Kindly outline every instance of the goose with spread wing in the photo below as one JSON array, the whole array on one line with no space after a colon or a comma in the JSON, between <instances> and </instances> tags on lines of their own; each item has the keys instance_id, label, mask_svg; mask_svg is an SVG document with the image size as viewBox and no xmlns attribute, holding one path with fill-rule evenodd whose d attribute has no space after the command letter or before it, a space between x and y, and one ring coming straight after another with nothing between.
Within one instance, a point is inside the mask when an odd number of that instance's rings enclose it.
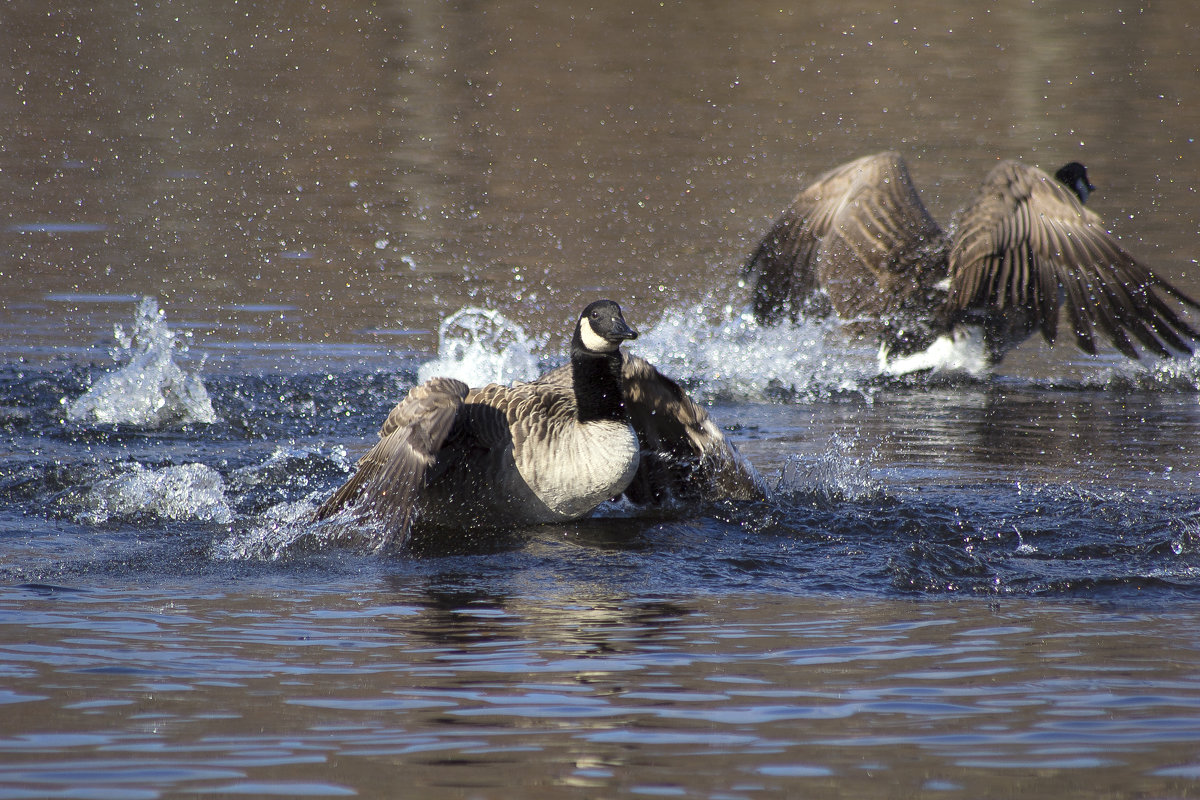
<instances>
[{"instance_id":1,"label":"goose with spread wing","mask_svg":"<svg viewBox=\"0 0 1200 800\"><path fill-rule=\"evenodd\" d=\"M474 529L523 526L576 519L591 513L600 503L624 494L636 503L656 503L683 495L753 499L765 496L764 482L701 408L673 381L643 359L621 351L621 343L638 337L614 301L600 300L587 305L575 324L569 363L533 381L472 389L454 378L434 378L412 389L387 417L377 442L359 461L351 478L317 509L316 520L342 515L359 527L373 529L366 546L374 552L400 552L407 548L415 531L449 535Z\"/></svg>"},{"instance_id":2,"label":"goose with spread wing","mask_svg":"<svg viewBox=\"0 0 1200 800\"><path fill-rule=\"evenodd\" d=\"M989 173L948 234L938 225L921 203L900 153L886 152L860 158L829 171L800 192L760 242L745 268L753 280L753 311L760 324L774 324L801 316L833 313L880 336L882 369L898 374L953 365L976 373L985 372L1037 330L1052 345L1064 305L1076 345L1088 354L1096 353L1096 331L1127 357L1138 358L1138 347L1157 355L1188 354L1199 335L1175 306L1200 308L1195 300L1129 255L1106 229L1098 215L1083 206L1093 188L1082 163L1065 164L1054 177L1016 161L1001 161Z\"/></svg>"}]
</instances>

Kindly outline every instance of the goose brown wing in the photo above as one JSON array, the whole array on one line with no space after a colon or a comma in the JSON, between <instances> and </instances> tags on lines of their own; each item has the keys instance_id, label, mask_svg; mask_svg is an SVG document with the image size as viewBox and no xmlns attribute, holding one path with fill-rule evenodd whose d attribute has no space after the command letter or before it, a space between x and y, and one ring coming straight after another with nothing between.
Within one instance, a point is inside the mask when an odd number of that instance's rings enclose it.
<instances>
[{"instance_id":1,"label":"goose brown wing","mask_svg":"<svg viewBox=\"0 0 1200 800\"><path fill-rule=\"evenodd\" d=\"M705 498L761 499L767 495L765 484L754 468L736 449L702 407L693 402L678 384L641 357L625 354L622 372L626 409L641 442L643 453L638 472L625 494L636 503L658 502L669 496L699 496Z\"/></svg>"},{"instance_id":2,"label":"goose brown wing","mask_svg":"<svg viewBox=\"0 0 1200 800\"><path fill-rule=\"evenodd\" d=\"M811 295L821 288L827 293L835 311L844 318L884 316L903 307L945 276L945 235L921 203L902 157L894 151L859 158L825 174L799 194L763 238L747 263L745 273L754 275L753 305L756 318L765 323L778 322L786 313L795 318Z\"/></svg>"},{"instance_id":3,"label":"goose brown wing","mask_svg":"<svg viewBox=\"0 0 1200 800\"><path fill-rule=\"evenodd\" d=\"M369 547L376 552L384 550L394 542L402 546L409 534L414 516L416 496L425 482L427 471L433 466L468 393L467 385L451 378L434 378L412 389L406 397L393 408L381 429L379 441L360 459L351 478L317 509L315 520L326 519L346 507L354 507L359 514L379 523L380 535Z\"/></svg>"},{"instance_id":4,"label":"goose brown wing","mask_svg":"<svg viewBox=\"0 0 1200 800\"><path fill-rule=\"evenodd\" d=\"M1105 229L1100 218L1082 205L1069 190L1039 170L1014 161L1004 161L990 172L976 197L963 212L957 226L950 256L951 292L947 302L952 313L972 310L1030 312L1034 329L1040 329L1048 343L1055 340L1060 305L1065 303L1077 345L1088 354L1096 351L1094 331L1099 330L1123 355L1138 357L1131 337L1150 352L1165 356L1173 351L1191 352L1189 342L1200 336L1165 300L1166 296L1198 309L1197 302L1132 258Z\"/></svg>"},{"instance_id":5,"label":"goose brown wing","mask_svg":"<svg viewBox=\"0 0 1200 800\"><path fill-rule=\"evenodd\" d=\"M474 413L471 418L471 432L478 445L485 447L498 456L510 446L513 458L527 481L536 484L538 480L538 471L544 460L532 456L545 451L545 447L538 447L535 442L546 444L556 441L555 429L571 424L577 419L574 394L568 371L566 381L548 380L548 375L531 382L514 384L510 386L492 385L470 391L465 410Z\"/></svg>"}]
</instances>

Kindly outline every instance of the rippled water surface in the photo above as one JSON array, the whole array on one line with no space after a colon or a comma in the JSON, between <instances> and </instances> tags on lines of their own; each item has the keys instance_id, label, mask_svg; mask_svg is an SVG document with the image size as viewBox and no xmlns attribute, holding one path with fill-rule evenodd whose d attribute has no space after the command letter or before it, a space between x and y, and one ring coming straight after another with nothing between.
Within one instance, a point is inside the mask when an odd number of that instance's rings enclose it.
<instances>
[{"instance_id":1,"label":"rippled water surface","mask_svg":"<svg viewBox=\"0 0 1200 800\"><path fill-rule=\"evenodd\" d=\"M0 198L0 798L152 798L181 796L1182 798L1200 791L1200 357L1141 363L1027 342L989 379L882 380L872 350L829 322L762 330L749 318L738 266L802 180L869 151L901 148L933 214L946 221L996 158L1017 157L1046 169L1079 158L1099 188L1090 203L1130 250L1193 294L1200 294L1196 135L1200 130L1200 15L1191 4L975 4L576 4L86 5L13 2L0 9ZM449 370L478 381L527 377L561 362L572 317L595 296L617 298L642 335L632 348L681 380L775 488L771 500L642 511L610 503L589 520L455 542L412 557L377 559L329 547L305 520L347 473L393 403L419 379Z\"/></svg>"},{"instance_id":2,"label":"rippled water surface","mask_svg":"<svg viewBox=\"0 0 1200 800\"><path fill-rule=\"evenodd\" d=\"M2 605L7 645L2 779L6 796L52 796L73 785L71 796L149 797L169 793L317 796L717 796L991 796L1021 793L1073 797L1189 795L1197 777L1200 691L1194 614L1187 610L1022 599L983 604L729 592L654 592L627 579L643 560L548 539L530 543L520 560L482 571L474 561L416 565L311 564L281 573L226 574L82 591L31 585L5 591Z\"/></svg>"}]
</instances>

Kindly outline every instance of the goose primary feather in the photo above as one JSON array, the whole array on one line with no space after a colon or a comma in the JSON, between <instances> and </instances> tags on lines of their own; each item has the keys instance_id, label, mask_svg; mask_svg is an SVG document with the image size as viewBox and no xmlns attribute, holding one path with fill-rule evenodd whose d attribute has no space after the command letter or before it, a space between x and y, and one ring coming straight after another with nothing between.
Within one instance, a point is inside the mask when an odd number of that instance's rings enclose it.
<instances>
[{"instance_id":1,"label":"goose primary feather","mask_svg":"<svg viewBox=\"0 0 1200 800\"><path fill-rule=\"evenodd\" d=\"M582 518L606 500L625 494L636 503L659 503L671 497L699 494L706 497L758 498L766 493L761 478L699 406L673 381L643 359L620 351L620 342L637 337L615 302L604 300L591 303L578 318L572 340L570 362L534 381L470 389L460 381L439 376L416 387L387 415L377 443L360 459L351 478L317 509L316 520L345 515L358 527L372 529L367 546L372 551L404 551L417 530L447 535L474 529L529 525Z\"/></svg>"},{"instance_id":2,"label":"goose primary feather","mask_svg":"<svg viewBox=\"0 0 1200 800\"><path fill-rule=\"evenodd\" d=\"M1076 345L1087 353L1096 353L1096 331L1127 357L1138 358L1138 347L1157 355L1186 354L1200 335L1169 302L1200 309L1196 301L1129 255L1084 203L1093 189L1084 166L1075 161L1062 167L1054 177L1016 161L1001 161L990 172L947 234L922 205L900 153L887 152L863 157L829 171L800 192L757 246L745 269L753 278L753 310L760 323L775 324L786 318L830 313L862 324L881 338L885 368L894 373L929 366L931 360L915 357L947 342L968 339L968 328L979 332L985 370L1037 330L1052 345L1058 329L1060 308L1065 307Z\"/></svg>"}]
</instances>

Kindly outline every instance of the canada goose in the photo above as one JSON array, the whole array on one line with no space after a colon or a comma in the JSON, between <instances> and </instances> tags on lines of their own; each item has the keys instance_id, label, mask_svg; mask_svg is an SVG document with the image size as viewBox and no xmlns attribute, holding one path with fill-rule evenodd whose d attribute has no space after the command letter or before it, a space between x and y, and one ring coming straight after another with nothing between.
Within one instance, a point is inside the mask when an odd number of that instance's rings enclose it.
<instances>
[{"instance_id":1,"label":"canada goose","mask_svg":"<svg viewBox=\"0 0 1200 800\"><path fill-rule=\"evenodd\" d=\"M1154 354L1191 353L1188 341L1200 337L1159 295L1168 295L1189 307L1200 308L1196 301L1125 253L1097 215L1083 206L1093 188L1082 163L1067 163L1052 179L1042 171L1010 160L993 167L948 234L937 225L920 201L901 155L886 151L854 160L821 176L797 196L758 245L744 271L754 276L753 310L760 323L775 324L785 317L834 312L843 319L862 322L880 337L883 370L897 374L936 367L956 348L975 347L973 372L982 372L999 362L1008 351L1037 331L1052 345L1057 332L1059 308L1065 303L1078 348L1095 354L1094 328L1102 332L1123 355L1139 357L1131 338Z\"/></svg>"},{"instance_id":2,"label":"canada goose","mask_svg":"<svg viewBox=\"0 0 1200 800\"><path fill-rule=\"evenodd\" d=\"M317 509L315 520L326 519L345 508L356 522L377 523L368 548L375 552L404 550L416 529L441 531L527 525L575 519L587 515L605 500L626 494L636 503L656 502L687 490L747 499L764 495L762 480L699 406L676 384L643 359L621 352L620 343L637 337L614 301L599 300L585 307L574 328L569 363L531 382L470 389L461 380L436 377L414 388L388 415L377 442L359 461L352 477Z\"/></svg>"}]
</instances>

